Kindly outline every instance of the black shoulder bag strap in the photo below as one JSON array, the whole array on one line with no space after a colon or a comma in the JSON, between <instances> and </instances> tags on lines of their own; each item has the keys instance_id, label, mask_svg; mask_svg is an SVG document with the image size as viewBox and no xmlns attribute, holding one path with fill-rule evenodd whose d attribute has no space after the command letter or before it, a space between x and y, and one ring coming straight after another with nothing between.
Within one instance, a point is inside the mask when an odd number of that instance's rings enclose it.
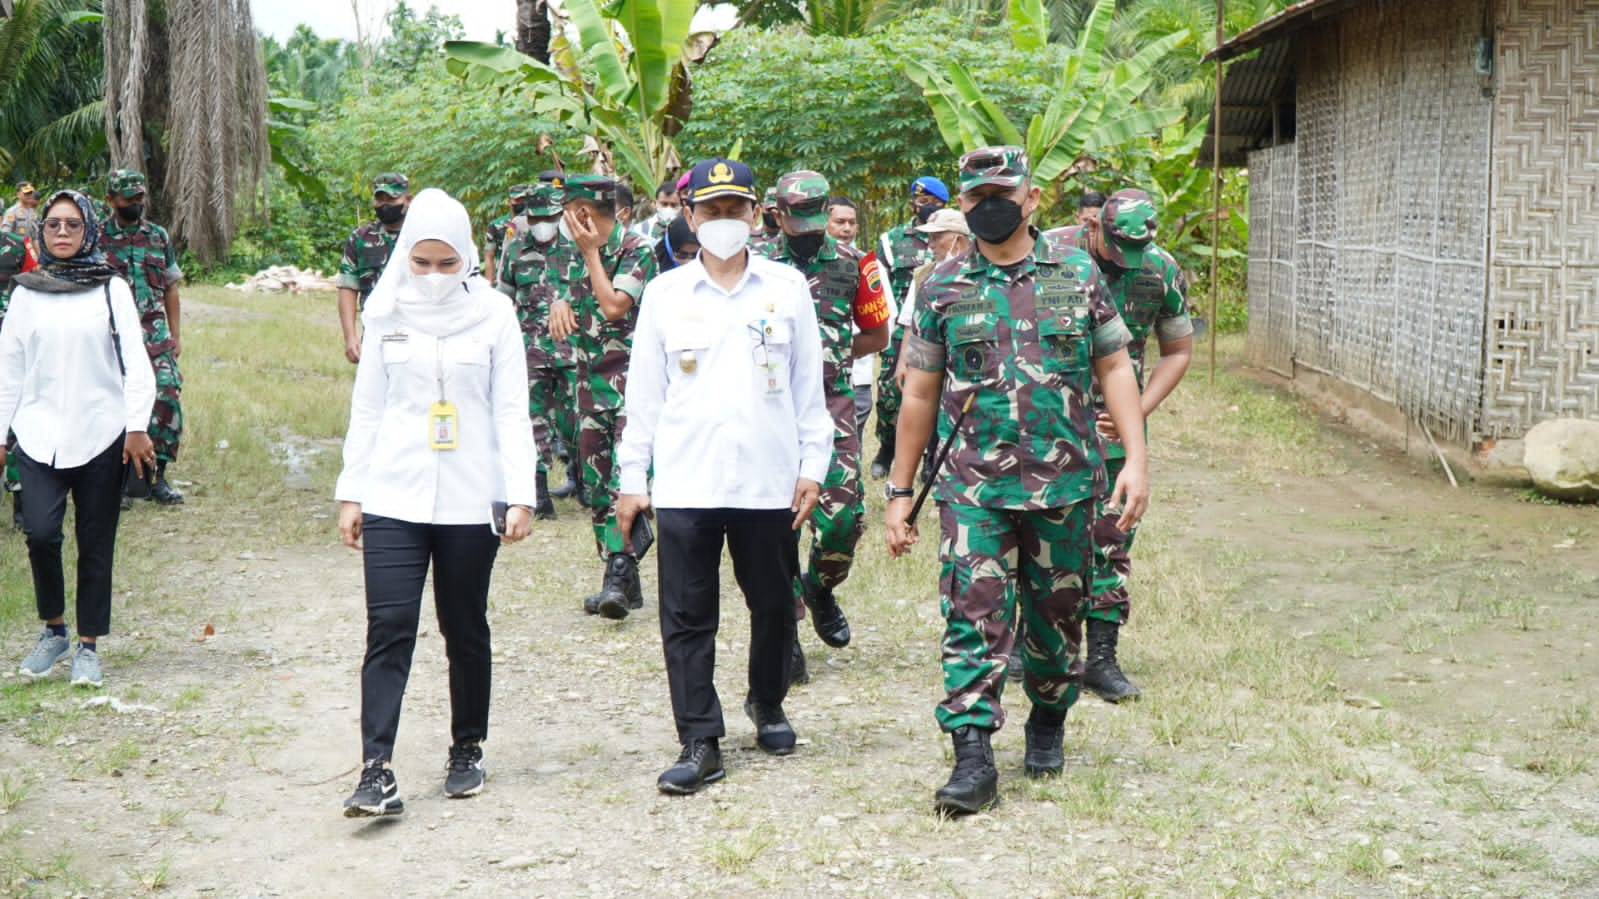
<instances>
[{"instance_id":1,"label":"black shoulder bag strap","mask_svg":"<svg viewBox=\"0 0 1599 899\"><path fill-rule=\"evenodd\" d=\"M108 315L108 319L111 341L122 374L125 380L127 373L124 356L120 346L119 332L115 320L109 289L109 280L104 284L104 293Z\"/></svg>"}]
</instances>

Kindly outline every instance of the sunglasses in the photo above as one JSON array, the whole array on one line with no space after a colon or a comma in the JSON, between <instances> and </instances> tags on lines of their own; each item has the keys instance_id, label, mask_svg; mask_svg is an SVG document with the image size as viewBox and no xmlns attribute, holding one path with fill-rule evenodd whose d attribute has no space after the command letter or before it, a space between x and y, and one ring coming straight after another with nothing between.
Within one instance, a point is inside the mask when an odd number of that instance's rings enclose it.
<instances>
[{"instance_id":1,"label":"sunglasses","mask_svg":"<svg viewBox=\"0 0 1599 899\"><path fill-rule=\"evenodd\" d=\"M85 223L78 219L64 219L50 218L42 220L41 225L43 230L47 232L78 233L84 229Z\"/></svg>"}]
</instances>

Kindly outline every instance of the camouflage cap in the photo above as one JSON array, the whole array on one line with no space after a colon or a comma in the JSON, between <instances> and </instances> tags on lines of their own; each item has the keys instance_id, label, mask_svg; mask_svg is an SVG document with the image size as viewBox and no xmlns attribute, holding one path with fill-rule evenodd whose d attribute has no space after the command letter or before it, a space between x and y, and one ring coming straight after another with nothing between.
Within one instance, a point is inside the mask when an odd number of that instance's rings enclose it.
<instances>
[{"instance_id":1,"label":"camouflage cap","mask_svg":"<svg viewBox=\"0 0 1599 899\"><path fill-rule=\"evenodd\" d=\"M523 213L537 217L555 216L561 213L564 200L564 190L554 183L540 183L531 186L523 198L527 202Z\"/></svg>"},{"instance_id":2,"label":"camouflage cap","mask_svg":"<svg viewBox=\"0 0 1599 899\"><path fill-rule=\"evenodd\" d=\"M409 180L407 176L401 173L393 172L387 172L378 175L372 179L371 185L373 193L382 193L394 197L402 197L409 191Z\"/></svg>"},{"instance_id":3,"label":"camouflage cap","mask_svg":"<svg viewBox=\"0 0 1599 899\"><path fill-rule=\"evenodd\" d=\"M773 189L777 210L787 218L787 225L793 232L803 234L825 231L828 215L826 204L831 191L825 177L814 171L802 170L783 175Z\"/></svg>"},{"instance_id":4,"label":"camouflage cap","mask_svg":"<svg viewBox=\"0 0 1599 899\"><path fill-rule=\"evenodd\" d=\"M1127 189L1112 194L1106 201L1100 216L1107 260L1127 270L1139 269L1142 264L1146 248L1154 239L1156 227L1156 211L1148 194L1141 190Z\"/></svg>"},{"instance_id":5,"label":"camouflage cap","mask_svg":"<svg viewBox=\"0 0 1599 899\"><path fill-rule=\"evenodd\" d=\"M568 203L580 200L585 200L598 203L615 203L617 198L615 181L602 175L592 174L576 174L554 182L550 186L559 186L564 193L563 202Z\"/></svg>"},{"instance_id":6,"label":"camouflage cap","mask_svg":"<svg viewBox=\"0 0 1599 899\"><path fill-rule=\"evenodd\" d=\"M1024 183L1030 178L1030 169L1025 150L1018 146L992 146L977 149L963 155L960 160L960 177L961 191L966 192L981 186L992 184L1008 187L1014 187Z\"/></svg>"},{"instance_id":7,"label":"camouflage cap","mask_svg":"<svg viewBox=\"0 0 1599 899\"><path fill-rule=\"evenodd\" d=\"M769 210L773 209L777 206L778 188L775 186L767 188L765 192L761 204L762 208Z\"/></svg>"},{"instance_id":8,"label":"camouflage cap","mask_svg":"<svg viewBox=\"0 0 1599 899\"><path fill-rule=\"evenodd\" d=\"M111 172L108 178L108 193L113 196L129 199L144 195L146 191L147 180L144 174L134 169L120 168Z\"/></svg>"},{"instance_id":9,"label":"camouflage cap","mask_svg":"<svg viewBox=\"0 0 1599 899\"><path fill-rule=\"evenodd\" d=\"M507 195L509 200L514 201L527 199L531 192L534 186L527 184L517 184L509 188Z\"/></svg>"}]
</instances>

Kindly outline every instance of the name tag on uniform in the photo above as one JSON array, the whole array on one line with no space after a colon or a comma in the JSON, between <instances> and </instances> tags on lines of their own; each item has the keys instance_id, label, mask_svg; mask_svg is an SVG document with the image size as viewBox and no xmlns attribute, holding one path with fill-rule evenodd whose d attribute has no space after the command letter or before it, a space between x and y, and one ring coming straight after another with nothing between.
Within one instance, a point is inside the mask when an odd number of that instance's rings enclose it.
<instances>
[{"instance_id":1,"label":"name tag on uniform","mask_svg":"<svg viewBox=\"0 0 1599 899\"><path fill-rule=\"evenodd\" d=\"M383 343L401 343L408 342L409 338L408 334L402 331L397 332L380 336Z\"/></svg>"},{"instance_id":2,"label":"name tag on uniform","mask_svg":"<svg viewBox=\"0 0 1599 899\"><path fill-rule=\"evenodd\" d=\"M441 401L433 403L429 413L429 432L430 448L434 450L455 450L458 444L458 422L456 405L448 401Z\"/></svg>"}]
</instances>

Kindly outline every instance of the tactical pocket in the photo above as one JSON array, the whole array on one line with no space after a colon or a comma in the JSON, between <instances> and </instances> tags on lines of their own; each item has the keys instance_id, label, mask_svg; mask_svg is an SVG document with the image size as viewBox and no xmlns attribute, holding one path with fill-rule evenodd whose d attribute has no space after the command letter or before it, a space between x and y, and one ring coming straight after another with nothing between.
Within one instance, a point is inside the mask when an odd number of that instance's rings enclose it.
<instances>
[{"instance_id":1,"label":"tactical pocket","mask_svg":"<svg viewBox=\"0 0 1599 899\"><path fill-rule=\"evenodd\" d=\"M1083 371L1090 363L1090 343L1086 328L1086 322L1080 323L1070 310L1063 310L1060 314L1038 321L1038 332L1041 349L1041 363L1044 370L1051 373L1070 373Z\"/></svg>"},{"instance_id":2,"label":"tactical pocket","mask_svg":"<svg viewBox=\"0 0 1599 899\"><path fill-rule=\"evenodd\" d=\"M994 323L989 316L975 315L951 317L949 327L949 366L959 379L973 382L991 379L998 376L1000 360L999 348Z\"/></svg>"}]
</instances>

